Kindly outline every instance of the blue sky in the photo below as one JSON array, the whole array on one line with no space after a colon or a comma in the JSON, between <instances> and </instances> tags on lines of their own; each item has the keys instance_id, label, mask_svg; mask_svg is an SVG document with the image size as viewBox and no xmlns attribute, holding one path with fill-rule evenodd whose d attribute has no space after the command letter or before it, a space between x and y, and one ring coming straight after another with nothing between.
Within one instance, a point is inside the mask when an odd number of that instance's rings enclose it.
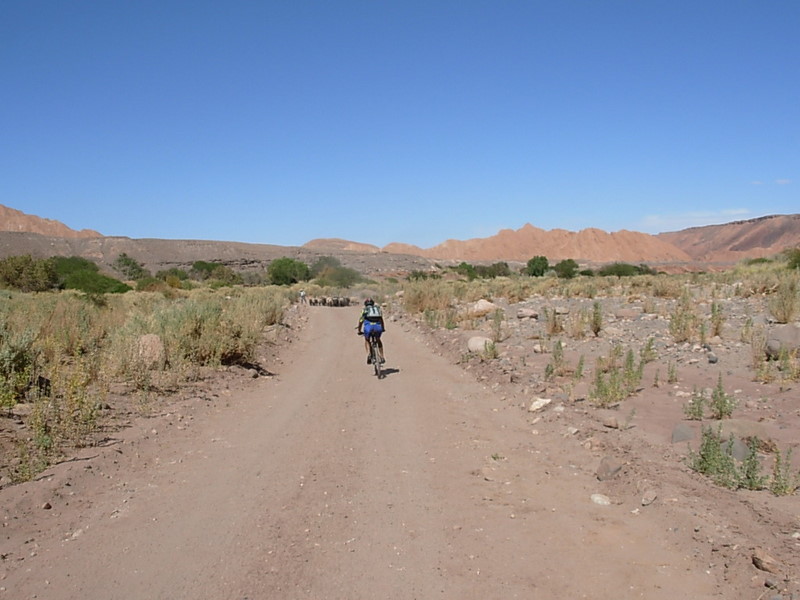
<instances>
[{"instance_id":1,"label":"blue sky","mask_svg":"<svg viewBox=\"0 0 800 600\"><path fill-rule=\"evenodd\" d=\"M746 1L554 0L173 1L4 0L0 4L0 204L80 228L137 238L211 239L297 246L318 237L338 237L382 246L395 240L428 247L449 239L484 237L529 223L541 228L665 231L800 210L800 3L795 0Z\"/></svg>"}]
</instances>

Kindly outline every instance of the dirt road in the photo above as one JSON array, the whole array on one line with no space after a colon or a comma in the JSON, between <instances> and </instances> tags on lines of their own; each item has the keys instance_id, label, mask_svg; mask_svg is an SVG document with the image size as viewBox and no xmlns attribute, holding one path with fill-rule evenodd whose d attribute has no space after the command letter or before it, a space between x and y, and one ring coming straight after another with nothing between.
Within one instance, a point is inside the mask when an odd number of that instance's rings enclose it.
<instances>
[{"instance_id":1,"label":"dirt road","mask_svg":"<svg viewBox=\"0 0 800 600\"><path fill-rule=\"evenodd\" d=\"M120 433L108 447L88 449L78 460L51 468L40 481L3 490L0 599L347 599L638 598L657 599L741 597L694 555L686 524L663 502L644 508L624 502L594 503L591 495L606 491L596 477L597 456L566 437L566 424L556 419L532 420L517 407L509 407L468 374L431 351L412 327L390 322L386 340L388 377L377 381L365 363L362 341L354 333L357 309L304 308L304 324L271 376L192 414L186 406Z\"/></svg>"}]
</instances>

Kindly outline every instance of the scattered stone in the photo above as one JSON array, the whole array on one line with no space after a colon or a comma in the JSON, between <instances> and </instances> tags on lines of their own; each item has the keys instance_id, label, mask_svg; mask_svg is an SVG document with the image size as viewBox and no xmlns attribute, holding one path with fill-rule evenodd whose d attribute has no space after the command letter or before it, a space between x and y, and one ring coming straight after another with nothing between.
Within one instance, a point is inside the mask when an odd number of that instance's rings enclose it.
<instances>
[{"instance_id":1,"label":"scattered stone","mask_svg":"<svg viewBox=\"0 0 800 600\"><path fill-rule=\"evenodd\" d=\"M42 509L45 510L50 510L52 509L52 505L48 502L46 502L42 505Z\"/></svg>"},{"instance_id":2,"label":"scattered stone","mask_svg":"<svg viewBox=\"0 0 800 600\"><path fill-rule=\"evenodd\" d=\"M620 429L620 425L618 420L616 416L611 415L607 415L602 419L602 423L605 427L613 429Z\"/></svg>"},{"instance_id":3,"label":"scattered stone","mask_svg":"<svg viewBox=\"0 0 800 600\"><path fill-rule=\"evenodd\" d=\"M643 495L641 502L642 506L648 506L652 504L657 498L657 492L654 490L647 490Z\"/></svg>"},{"instance_id":4,"label":"scattered stone","mask_svg":"<svg viewBox=\"0 0 800 600\"><path fill-rule=\"evenodd\" d=\"M539 313L533 309L527 308L520 308L517 313L517 319L529 319L538 320L539 316Z\"/></svg>"},{"instance_id":5,"label":"scattered stone","mask_svg":"<svg viewBox=\"0 0 800 600\"><path fill-rule=\"evenodd\" d=\"M766 346L766 354L769 359L779 359L782 352L790 352L800 350L800 324L786 324L774 327L769 334Z\"/></svg>"},{"instance_id":6,"label":"scattered stone","mask_svg":"<svg viewBox=\"0 0 800 600\"><path fill-rule=\"evenodd\" d=\"M596 476L599 481L606 481L611 479L618 475L621 470L623 465L611 457L607 456L602 458L596 472Z\"/></svg>"},{"instance_id":7,"label":"scattered stone","mask_svg":"<svg viewBox=\"0 0 800 600\"><path fill-rule=\"evenodd\" d=\"M497 310L499 306L489 301L484 299L480 299L467 311L471 316L476 317L484 316Z\"/></svg>"},{"instance_id":8,"label":"scattered stone","mask_svg":"<svg viewBox=\"0 0 800 600\"><path fill-rule=\"evenodd\" d=\"M607 506L611 505L611 499L606 496L602 494L592 494L591 498L592 502L598 505L603 506Z\"/></svg>"},{"instance_id":9,"label":"scattered stone","mask_svg":"<svg viewBox=\"0 0 800 600\"><path fill-rule=\"evenodd\" d=\"M672 432L671 441L673 444L683 442L690 441L695 438L695 432L690 426L684 423L679 423L674 427Z\"/></svg>"},{"instance_id":10,"label":"scattered stone","mask_svg":"<svg viewBox=\"0 0 800 600\"><path fill-rule=\"evenodd\" d=\"M752 555L752 561L755 567L760 570L774 574L780 574L781 571L779 563L764 550L761 548L757 548Z\"/></svg>"},{"instance_id":11,"label":"scattered stone","mask_svg":"<svg viewBox=\"0 0 800 600\"><path fill-rule=\"evenodd\" d=\"M486 352L487 347L491 344L493 344L493 342L490 338L482 336L474 336L469 338L467 345L469 351L478 354Z\"/></svg>"},{"instance_id":12,"label":"scattered stone","mask_svg":"<svg viewBox=\"0 0 800 600\"><path fill-rule=\"evenodd\" d=\"M714 364L718 363L718 358L716 354L712 352L709 352L707 356L707 357L709 364Z\"/></svg>"},{"instance_id":13,"label":"scattered stone","mask_svg":"<svg viewBox=\"0 0 800 600\"><path fill-rule=\"evenodd\" d=\"M536 398L531 404L528 409L529 412L535 412L541 410L552 402L552 399L546 398Z\"/></svg>"},{"instance_id":14,"label":"scattered stone","mask_svg":"<svg viewBox=\"0 0 800 600\"><path fill-rule=\"evenodd\" d=\"M637 319L641 315L642 311L641 309L634 308L621 308L615 311L614 315L617 319L624 320L632 320Z\"/></svg>"}]
</instances>

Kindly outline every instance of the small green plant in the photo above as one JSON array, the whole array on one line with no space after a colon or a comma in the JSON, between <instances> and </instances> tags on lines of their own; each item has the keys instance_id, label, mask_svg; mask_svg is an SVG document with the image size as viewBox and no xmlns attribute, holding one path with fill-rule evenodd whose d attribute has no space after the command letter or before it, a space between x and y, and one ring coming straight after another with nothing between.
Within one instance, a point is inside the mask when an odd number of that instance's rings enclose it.
<instances>
[{"instance_id":1,"label":"small green plant","mask_svg":"<svg viewBox=\"0 0 800 600\"><path fill-rule=\"evenodd\" d=\"M562 321L560 316L554 308L546 308L545 306L544 311L546 322L546 329L548 336L554 336L563 333L564 329Z\"/></svg>"},{"instance_id":2,"label":"small green plant","mask_svg":"<svg viewBox=\"0 0 800 600\"><path fill-rule=\"evenodd\" d=\"M593 334L597 337L602 329L603 325L603 319L602 310L599 302L595 301L593 305L592 313L590 323L590 328Z\"/></svg>"},{"instance_id":3,"label":"small green plant","mask_svg":"<svg viewBox=\"0 0 800 600\"><path fill-rule=\"evenodd\" d=\"M492 318L492 340L495 342L500 342L502 339L502 330L503 322L505 314L503 310L499 309L494 311Z\"/></svg>"},{"instance_id":4,"label":"small green plant","mask_svg":"<svg viewBox=\"0 0 800 600\"><path fill-rule=\"evenodd\" d=\"M669 360L667 367L667 384L674 384L678 382L678 377L676 364Z\"/></svg>"},{"instance_id":5,"label":"small green plant","mask_svg":"<svg viewBox=\"0 0 800 600\"><path fill-rule=\"evenodd\" d=\"M794 494L800 487L800 472L794 473L791 470L791 462L792 448L787 450L785 457L779 450L776 454L773 466L772 476L769 485L769 489L775 496L784 496Z\"/></svg>"},{"instance_id":6,"label":"small green plant","mask_svg":"<svg viewBox=\"0 0 800 600\"><path fill-rule=\"evenodd\" d=\"M491 455L492 460L497 461L505 460L505 458L504 456L496 452Z\"/></svg>"},{"instance_id":7,"label":"small green plant","mask_svg":"<svg viewBox=\"0 0 800 600\"><path fill-rule=\"evenodd\" d=\"M721 337L722 335L725 318L721 306L718 302L712 302L711 309L711 333L712 337Z\"/></svg>"},{"instance_id":8,"label":"small green plant","mask_svg":"<svg viewBox=\"0 0 800 600\"><path fill-rule=\"evenodd\" d=\"M703 392L699 391L695 387L691 399L684 405L683 410L686 417L690 420L702 420L704 416L707 400Z\"/></svg>"},{"instance_id":9,"label":"small green plant","mask_svg":"<svg viewBox=\"0 0 800 600\"><path fill-rule=\"evenodd\" d=\"M693 300L687 289L684 292L674 308L670 318L669 330L676 343L692 341L698 333L698 319L694 311L694 305Z\"/></svg>"},{"instance_id":10,"label":"small green plant","mask_svg":"<svg viewBox=\"0 0 800 600\"><path fill-rule=\"evenodd\" d=\"M486 342L484 347L483 358L489 360L493 360L499 358L499 352L496 343L492 342Z\"/></svg>"},{"instance_id":11,"label":"small green plant","mask_svg":"<svg viewBox=\"0 0 800 600\"><path fill-rule=\"evenodd\" d=\"M738 472L738 483L739 487L750 490L762 490L766 485L768 478L761 473L762 467L758 457L759 440L756 438L748 440L748 453L741 465Z\"/></svg>"},{"instance_id":12,"label":"small green plant","mask_svg":"<svg viewBox=\"0 0 800 600\"><path fill-rule=\"evenodd\" d=\"M732 437L726 442L722 439L720 427L715 431L710 427L702 429L700 449L696 453L690 449L688 456L689 465L691 469L710 478L716 484L731 489L737 489L739 480L735 460L732 455L733 443Z\"/></svg>"},{"instance_id":13,"label":"small green plant","mask_svg":"<svg viewBox=\"0 0 800 600\"><path fill-rule=\"evenodd\" d=\"M640 352L640 357L643 363L649 363L655 361L657 357L656 351L654 347L654 337L649 337Z\"/></svg>"},{"instance_id":14,"label":"small green plant","mask_svg":"<svg viewBox=\"0 0 800 600\"><path fill-rule=\"evenodd\" d=\"M709 408L712 418L720 420L731 417L734 410L738 403L736 399L731 395L725 392L722 381L722 374L720 373L718 378L718 382L712 392L709 404Z\"/></svg>"},{"instance_id":15,"label":"small green plant","mask_svg":"<svg viewBox=\"0 0 800 600\"><path fill-rule=\"evenodd\" d=\"M585 359L584 355L581 355L576 366L573 376L575 380L579 380L583 378L584 374L585 364Z\"/></svg>"},{"instance_id":16,"label":"small green plant","mask_svg":"<svg viewBox=\"0 0 800 600\"><path fill-rule=\"evenodd\" d=\"M768 307L775 320L779 323L789 323L794 319L798 312L798 306L800 306L800 300L798 297L798 277L794 275L788 275L781 278L776 291L770 298L768 303Z\"/></svg>"}]
</instances>

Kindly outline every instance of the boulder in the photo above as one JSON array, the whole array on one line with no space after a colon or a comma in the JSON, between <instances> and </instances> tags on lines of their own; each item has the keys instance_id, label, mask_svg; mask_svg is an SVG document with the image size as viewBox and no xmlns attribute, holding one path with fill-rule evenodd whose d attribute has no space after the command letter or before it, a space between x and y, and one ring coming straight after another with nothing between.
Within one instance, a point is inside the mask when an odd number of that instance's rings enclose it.
<instances>
[{"instance_id":1,"label":"boulder","mask_svg":"<svg viewBox=\"0 0 800 600\"><path fill-rule=\"evenodd\" d=\"M156 334L146 334L139 337L137 341L136 352L137 357L142 364L148 369L155 370L164 368L166 364L166 353L164 344L160 337Z\"/></svg>"},{"instance_id":2,"label":"boulder","mask_svg":"<svg viewBox=\"0 0 800 600\"><path fill-rule=\"evenodd\" d=\"M481 336L474 336L470 337L467 343L468 350L471 352L480 354L486 352L488 345L493 344L493 340L487 337Z\"/></svg>"},{"instance_id":3,"label":"boulder","mask_svg":"<svg viewBox=\"0 0 800 600\"><path fill-rule=\"evenodd\" d=\"M489 301L484 299L479 299L467 312L472 316L477 317L484 316L498 310L499 307L495 304Z\"/></svg>"},{"instance_id":4,"label":"boulder","mask_svg":"<svg viewBox=\"0 0 800 600\"><path fill-rule=\"evenodd\" d=\"M768 358L773 359L778 359L782 352L795 352L800 351L800 325L796 324L787 324L774 327L769 333L766 345L766 353Z\"/></svg>"},{"instance_id":5,"label":"boulder","mask_svg":"<svg viewBox=\"0 0 800 600\"><path fill-rule=\"evenodd\" d=\"M539 314L536 310L529 308L520 308L517 313L517 319L531 319L536 320L539 318Z\"/></svg>"}]
</instances>

